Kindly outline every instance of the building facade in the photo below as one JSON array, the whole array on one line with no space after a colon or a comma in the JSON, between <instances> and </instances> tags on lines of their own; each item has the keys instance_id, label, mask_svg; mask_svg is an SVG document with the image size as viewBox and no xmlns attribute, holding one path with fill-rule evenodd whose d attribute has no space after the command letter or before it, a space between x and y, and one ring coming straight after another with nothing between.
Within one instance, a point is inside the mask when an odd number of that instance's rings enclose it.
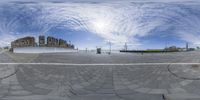
<instances>
[{"instance_id":1,"label":"building facade","mask_svg":"<svg viewBox=\"0 0 200 100\"><path fill-rule=\"evenodd\" d=\"M45 36L39 36L39 46L42 46L40 47L45 46Z\"/></svg>"},{"instance_id":2,"label":"building facade","mask_svg":"<svg viewBox=\"0 0 200 100\"><path fill-rule=\"evenodd\" d=\"M70 43L67 43L67 41L62 39L58 39L54 37L48 36L47 39L45 39L45 36L39 36L39 47L56 47L69 48L74 49L74 45ZM36 44L35 39L34 37L23 37L25 38L21 38L16 40L12 42L11 43L11 48L22 47L30 47L30 46L32 47L37 46L37 42ZM48 40L46 41L44 40Z\"/></svg>"},{"instance_id":3,"label":"building facade","mask_svg":"<svg viewBox=\"0 0 200 100\"><path fill-rule=\"evenodd\" d=\"M25 38L21 38L16 40L12 42L11 43L11 48L20 47L32 47L36 46L35 38L33 37L23 37Z\"/></svg>"}]
</instances>

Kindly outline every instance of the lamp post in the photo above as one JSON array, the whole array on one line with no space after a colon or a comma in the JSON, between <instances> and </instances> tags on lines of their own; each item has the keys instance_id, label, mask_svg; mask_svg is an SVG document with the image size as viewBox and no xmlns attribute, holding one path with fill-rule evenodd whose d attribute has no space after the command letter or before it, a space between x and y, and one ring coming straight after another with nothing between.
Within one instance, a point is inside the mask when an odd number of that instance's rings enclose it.
<instances>
[{"instance_id":1,"label":"lamp post","mask_svg":"<svg viewBox=\"0 0 200 100\"><path fill-rule=\"evenodd\" d=\"M128 45L127 47L127 42L125 42L124 48L125 46L125 51L127 51Z\"/></svg>"},{"instance_id":2,"label":"lamp post","mask_svg":"<svg viewBox=\"0 0 200 100\"><path fill-rule=\"evenodd\" d=\"M109 54L111 54L111 42L109 40Z\"/></svg>"}]
</instances>

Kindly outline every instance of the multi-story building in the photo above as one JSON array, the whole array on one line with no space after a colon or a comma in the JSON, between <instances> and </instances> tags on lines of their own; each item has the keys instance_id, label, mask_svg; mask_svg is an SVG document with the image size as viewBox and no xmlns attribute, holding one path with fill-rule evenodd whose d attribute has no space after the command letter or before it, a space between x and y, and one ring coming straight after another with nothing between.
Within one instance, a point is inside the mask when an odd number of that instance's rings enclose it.
<instances>
[{"instance_id":1,"label":"multi-story building","mask_svg":"<svg viewBox=\"0 0 200 100\"><path fill-rule=\"evenodd\" d=\"M45 41L45 36L39 36L39 47L47 47L45 46L50 47L59 47L66 48L70 48L74 49L74 44L73 46L70 41L69 45L65 40L61 39L53 38L55 37L48 36L46 40L48 41ZM12 42L11 43L11 48L20 47L36 46L38 44L36 43L35 42L35 38L33 37L23 37L25 38L21 38L16 40Z\"/></svg>"},{"instance_id":2,"label":"multi-story building","mask_svg":"<svg viewBox=\"0 0 200 100\"><path fill-rule=\"evenodd\" d=\"M57 47L59 47L59 39L55 39L55 44L53 44Z\"/></svg>"},{"instance_id":3,"label":"multi-story building","mask_svg":"<svg viewBox=\"0 0 200 100\"><path fill-rule=\"evenodd\" d=\"M59 40L53 37L48 36L47 39L47 46L50 47L59 47Z\"/></svg>"},{"instance_id":4,"label":"multi-story building","mask_svg":"<svg viewBox=\"0 0 200 100\"><path fill-rule=\"evenodd\" d=\"M45 46L45 36L39 36L39 46Z\"/></svg>"},{"instance_id":5,"label":"multi-story building","mask_svg":"<svg viewBox=\"0 0 200 100\"><path fill-rule=\"evenodd\" d=\"M20 47L28 47L32 46L32 47L36 46L35 39L34 37L23 37L25 38L21 38L16 40L12 42L11 43L11 48Z\"/></svg>"},{"instance_id":6,"label":"multi-story building","mask_svg":"<svg viewBox=\"0 0 200 100\"><path fill-rule=\"evenodd\" d=\"M51 37L47 37L47 45L48 47L52 46L53 38Z\"/></svg>"},{"instance_id":7,"label":"multi-story building","mask_svg":"<svg viewBox=\"0 0 200 100\"><path fill-rule=\"evenodd\" d=\"M67 47L67 42L65 40L59 39L59 46L62 47Z\"/></svg>"}]
</instances>

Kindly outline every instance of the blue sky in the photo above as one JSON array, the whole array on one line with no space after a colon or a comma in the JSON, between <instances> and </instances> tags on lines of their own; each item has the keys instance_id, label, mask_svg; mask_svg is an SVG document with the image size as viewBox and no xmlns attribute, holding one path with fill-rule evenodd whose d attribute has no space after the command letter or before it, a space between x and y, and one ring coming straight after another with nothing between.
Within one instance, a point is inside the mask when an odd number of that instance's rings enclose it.
<instances>
[{"instance_id":1,"label":"blue sky","mask_svg":"<svg viewBox=\"0 0 200 100\"><path fill-rule=\"evenodd\" d=\"M92 49L97 47L97 46L105 49L109 48L108 43L109 40L112 44L113 49L123 49L126 42L129 49L146 49L163 48L166 46L170 46L175 45L180 47L184 47L187 41L192 47L200 46L200 2L193 0L167 0L163 1L159 0L147 0L143 1L135 0L108 0L104 1L94 0L76 0L74 1L66 0L3 0L0 3L0 46L5 46L10 45L10 42L18 38L26 36L34 36L36 37L40 35L50 36L54 36L60 38L70 41L77 47L81 49L86 49L84 48Z\"/></svg>"}]
</instances>

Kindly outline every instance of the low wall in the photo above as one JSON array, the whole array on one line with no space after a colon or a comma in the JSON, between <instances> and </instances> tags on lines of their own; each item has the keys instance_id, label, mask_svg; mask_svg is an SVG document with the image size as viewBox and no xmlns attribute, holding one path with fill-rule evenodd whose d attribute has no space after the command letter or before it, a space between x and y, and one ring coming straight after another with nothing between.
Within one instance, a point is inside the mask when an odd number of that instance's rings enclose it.
<instances>
[{"instance_id":1,"label":"low wall","mask_svg":"<svg viewBox=\"0 0 200 100\"><path fill-rule=\"evenodd\" d=\"M14 48L13 51L15 53L49 53L64 52L77 52L77 50L73 49L65 48L51 47L20 47L18 48Z\"/></svg>"}]
</instances>

